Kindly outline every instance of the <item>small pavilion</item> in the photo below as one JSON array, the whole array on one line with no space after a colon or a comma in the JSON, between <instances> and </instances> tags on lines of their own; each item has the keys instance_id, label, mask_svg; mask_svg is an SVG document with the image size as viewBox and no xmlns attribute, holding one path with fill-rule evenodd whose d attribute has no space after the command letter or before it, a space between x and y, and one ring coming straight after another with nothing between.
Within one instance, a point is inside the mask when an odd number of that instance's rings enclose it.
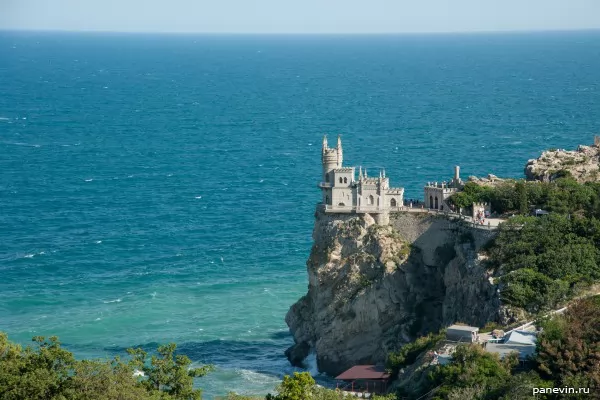
<instances>
[{"instance_id":1,"label":"small pavilion","mask_svg":"<svg viewBox=\"0 0 600 400\"><path fill-rule=\"evenodd\" d=\"M379 393L379 394L386 393L388 384L390 378L390 374L386 372L384 366L366 365L358 365L351 368L334 378L338 381L337 387L344 391L356 392Z\"/></svg>"}]
</instances>

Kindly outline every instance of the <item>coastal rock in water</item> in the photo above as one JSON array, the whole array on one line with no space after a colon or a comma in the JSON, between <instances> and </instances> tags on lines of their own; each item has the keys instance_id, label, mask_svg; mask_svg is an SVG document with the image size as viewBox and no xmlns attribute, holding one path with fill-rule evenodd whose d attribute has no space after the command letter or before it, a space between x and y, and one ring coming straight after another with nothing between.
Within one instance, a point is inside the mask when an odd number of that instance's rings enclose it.
<instances>
[{"instance_id":1,"label":"coastal rock in water","mask_svg":"<svg viewBox=\"0 0 600 400\"><path fill-rule=\"evenodd\" d=\"M567 171L580 183L600 180L600 148L596 144L592 146L580 145L576 151L569 151L562 149L553 149L543 152L539 158L529 160L525 167L525 175L528 180L537 180L545 182L549 182L559 177L564 176Z\"/></svg>"},{"instance_id":2,"label":"coastal rock in water","mask_svg":"<svg viewBox=\"0 0 600 400\"><path fill-rule=\"evenodd\" d=\"M298 367L305 368L304 361L309 354L310 350L309 344L305 342L301 342L292 346L285 351L286 356L292 365Z\"/></svg>"},{"instance_id":3,"label":"coastal rock in water","mask_svg":"<svg viewBox=\"0 0 600 400\"><path fill-rule=\"evenodd\" d=\"M310 349L316 353L317 364L320 371L335 375L354 365L384 362L387 354L419 336L442 328L458 321L480 326L499 317L500 303L495 286L490 281L489 274L482 266L477 251L494 236L494 231L470 228L461 221L451 221L441 216L403 212L391 214L389 226L375 225L372 217L347 214L327 214L317 210L313 236L314 242L307 265L309 280L308 293L289 309L286 319L296 343L286 353L293 364Z\"/></svg>"}]
</instances>

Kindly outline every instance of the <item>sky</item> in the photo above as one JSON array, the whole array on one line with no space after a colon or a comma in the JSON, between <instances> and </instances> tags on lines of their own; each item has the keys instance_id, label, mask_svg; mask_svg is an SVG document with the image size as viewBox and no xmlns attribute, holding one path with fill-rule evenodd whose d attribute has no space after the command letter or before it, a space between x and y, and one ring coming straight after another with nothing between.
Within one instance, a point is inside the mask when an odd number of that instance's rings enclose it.
<instances>
[{"instance_id":1,"label":"sky","mask_svg":"<svg viewBox=\"0 0 600 400\"><path fill-rule=\"evenodd\" d=\"M600 29L600 0L210 0L0 0L0 30L36 30L205 33L403 33L565 30Z\"/></svg>"}]
</instances>

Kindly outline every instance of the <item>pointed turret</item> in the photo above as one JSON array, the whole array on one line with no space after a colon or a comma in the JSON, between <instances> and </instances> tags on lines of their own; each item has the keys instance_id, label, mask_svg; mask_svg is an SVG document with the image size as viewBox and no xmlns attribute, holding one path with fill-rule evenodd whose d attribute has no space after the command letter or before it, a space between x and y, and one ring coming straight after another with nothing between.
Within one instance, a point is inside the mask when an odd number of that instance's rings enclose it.
<instances>
[{"instance_id":1,"label":"pointed turret","mask_svg":"<svg viewBox=\"0 0 600 400\"><path fill-rule=\"evenodd\" d=\"M337 148L338 166L341 167L343 163L343 152L342 148L341 135L338 135L337 144Z\"/></svg>"},{"instance_id":2,"label":"pointed turret","mask_svg":"<svg viewBox=\"0 0 600 400\"><path fill-rule=\"evenodd\" d=\"M323 139L322 150L324 151L328 148L327 135L324 135Z\"/></svg>"}]
</instances>

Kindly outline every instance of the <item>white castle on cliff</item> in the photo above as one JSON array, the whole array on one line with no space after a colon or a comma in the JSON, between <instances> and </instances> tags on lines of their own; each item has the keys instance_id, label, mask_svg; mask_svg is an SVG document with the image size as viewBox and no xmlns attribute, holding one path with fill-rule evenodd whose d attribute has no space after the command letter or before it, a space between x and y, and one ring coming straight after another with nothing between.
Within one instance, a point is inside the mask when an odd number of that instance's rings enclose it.
<instances>
[{"instance_id":1,"label":"white castle on cliff","mask_svg":"<svg viewBox=\"0 0 600 400\"><path fill-rule=\"evenodd\" d=\"M329 148L326 135L323 139L322 156L323 177L319 185L322 191L322 203L326 212L337 213L371 213L378 223L385 224L388 219L388 212L402 209L404 188L389 188L389 179L385 175L385 170L379 171L379 177L372 178L367 176L367 171L359 167L358 181L355 176L356 167L343 167L343 153L341 139L339 135L336 148Z\"/></svg>"}]
</instances>

